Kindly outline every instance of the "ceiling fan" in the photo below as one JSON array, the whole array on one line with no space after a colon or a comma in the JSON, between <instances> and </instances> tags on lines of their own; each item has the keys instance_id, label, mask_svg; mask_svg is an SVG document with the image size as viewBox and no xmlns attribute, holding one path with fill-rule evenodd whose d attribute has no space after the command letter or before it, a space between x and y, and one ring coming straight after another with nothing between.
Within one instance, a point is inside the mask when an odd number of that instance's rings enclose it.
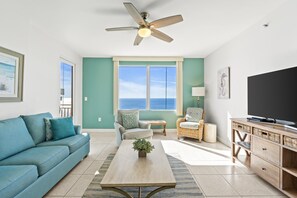
<instances>
[{"instance_id":1,"label":"ceiling fan","mask_svg":"<svg viewBox=\"0 0 297 198\"><path fill-rule=\"evenodd\" d=\"M119 31L134 30L138 30L137 35L134 42L134 46L138 46L145 37L149 37L151 35L157 38L167 42L172 42L173 40L174 39L155 28L159 28L175 24L183 21L183 19L181 15L176 15L167 17L150 22L146 21L149 15L147 12L142 12L140 13L132 3L128 2L125 2L123 3L127 10L134 20L139 26L137 27L124 27L106 28L106 31Z\"/></svg>"}]
</instances>

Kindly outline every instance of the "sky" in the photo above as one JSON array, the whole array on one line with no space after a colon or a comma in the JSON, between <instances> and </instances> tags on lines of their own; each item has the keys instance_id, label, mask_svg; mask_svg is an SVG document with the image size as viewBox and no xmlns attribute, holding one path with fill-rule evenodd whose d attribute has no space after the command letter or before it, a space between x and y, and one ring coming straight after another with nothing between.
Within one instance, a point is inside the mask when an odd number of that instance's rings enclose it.
<instances>
[{"instance_id":1,"label":"sky","mask_svg":"<svg viewBox=\"0 0 297 198\"><path fill-rule=\"evenodd\" d=\"M71 91L72 75L72 66L65 63L61 62L60 67L60 73L61 71L60 80L60 87L63 88L64 88L64 97L67 98L71 98Z\"/></svg>"},{"instance_id":2,"label":"sky","mask_svg":"<svg viewBox=\"0 0 297 198\"><path fill-rule=\"evenodd\" d=\"M124 66L119 67L119 98L146 98L146 67L142 66L130 66L132 67ZM166 74L166 67L162 66L151 66L150 69L150 98L165 98L167 93L167 98L176 98L176 67L167 67L167 75ZM167 81L167 92L166 89L166 82ZM166 75L167 79L166 81Z\"/></svg>"}]
</instances>

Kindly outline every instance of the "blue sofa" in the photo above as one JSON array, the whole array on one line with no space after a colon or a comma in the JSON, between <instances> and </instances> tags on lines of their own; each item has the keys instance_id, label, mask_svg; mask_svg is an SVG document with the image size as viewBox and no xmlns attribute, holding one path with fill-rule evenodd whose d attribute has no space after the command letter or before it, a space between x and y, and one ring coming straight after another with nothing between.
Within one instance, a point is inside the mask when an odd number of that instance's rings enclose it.
<instances>
[{"instance_id":1,"label":"blue sofa","mask_svg":"<svg viewBox=\"0 0 297 198\"><path fill-rule=\"evenodd\" d=\"M13 197L20 198L36 198L41 197L45 194L89 153L90 147L90 138L88 134L82 134L80 126L75 126L75 135L55 141L46 141L45 125L44 118L50 118L53 116L49 113L39 114L19 117L0 121L0 198L7 198Z\"/></svg>"}]
</instances>

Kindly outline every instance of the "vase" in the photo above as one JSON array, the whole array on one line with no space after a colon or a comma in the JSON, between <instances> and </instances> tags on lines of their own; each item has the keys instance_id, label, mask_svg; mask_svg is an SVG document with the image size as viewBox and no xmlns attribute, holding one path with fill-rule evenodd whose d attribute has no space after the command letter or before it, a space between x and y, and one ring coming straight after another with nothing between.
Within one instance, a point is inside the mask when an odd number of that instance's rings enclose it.
<instances>
[{"instance_id":1,"label":"vase","mask_svg":"<svg viewBox=\"0 0 297 198\"><path fill-rule=\"evenodd\" d=\"M147 153L144 151L138 151L138 157L146 157Z\"/></svg>"}]
</instances>

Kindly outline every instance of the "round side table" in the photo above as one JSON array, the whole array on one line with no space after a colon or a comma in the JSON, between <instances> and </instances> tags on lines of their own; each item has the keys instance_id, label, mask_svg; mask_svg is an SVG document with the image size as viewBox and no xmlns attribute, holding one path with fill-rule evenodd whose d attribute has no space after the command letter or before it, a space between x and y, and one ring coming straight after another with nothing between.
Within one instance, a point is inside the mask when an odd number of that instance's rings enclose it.
<instances>
[{"instance_id":1,"label":"round side table","mask_svg":"<svg viewBox=\"0 0 297 198\"><path fill-rule=\"evenodd\" d=\"M214 124L209 123L205 123L204 126L204 135L203 140L206 142L208 142L212 143L216 142L216 133L217 135L216 125Z\"/></svg>"}]
</instances>

